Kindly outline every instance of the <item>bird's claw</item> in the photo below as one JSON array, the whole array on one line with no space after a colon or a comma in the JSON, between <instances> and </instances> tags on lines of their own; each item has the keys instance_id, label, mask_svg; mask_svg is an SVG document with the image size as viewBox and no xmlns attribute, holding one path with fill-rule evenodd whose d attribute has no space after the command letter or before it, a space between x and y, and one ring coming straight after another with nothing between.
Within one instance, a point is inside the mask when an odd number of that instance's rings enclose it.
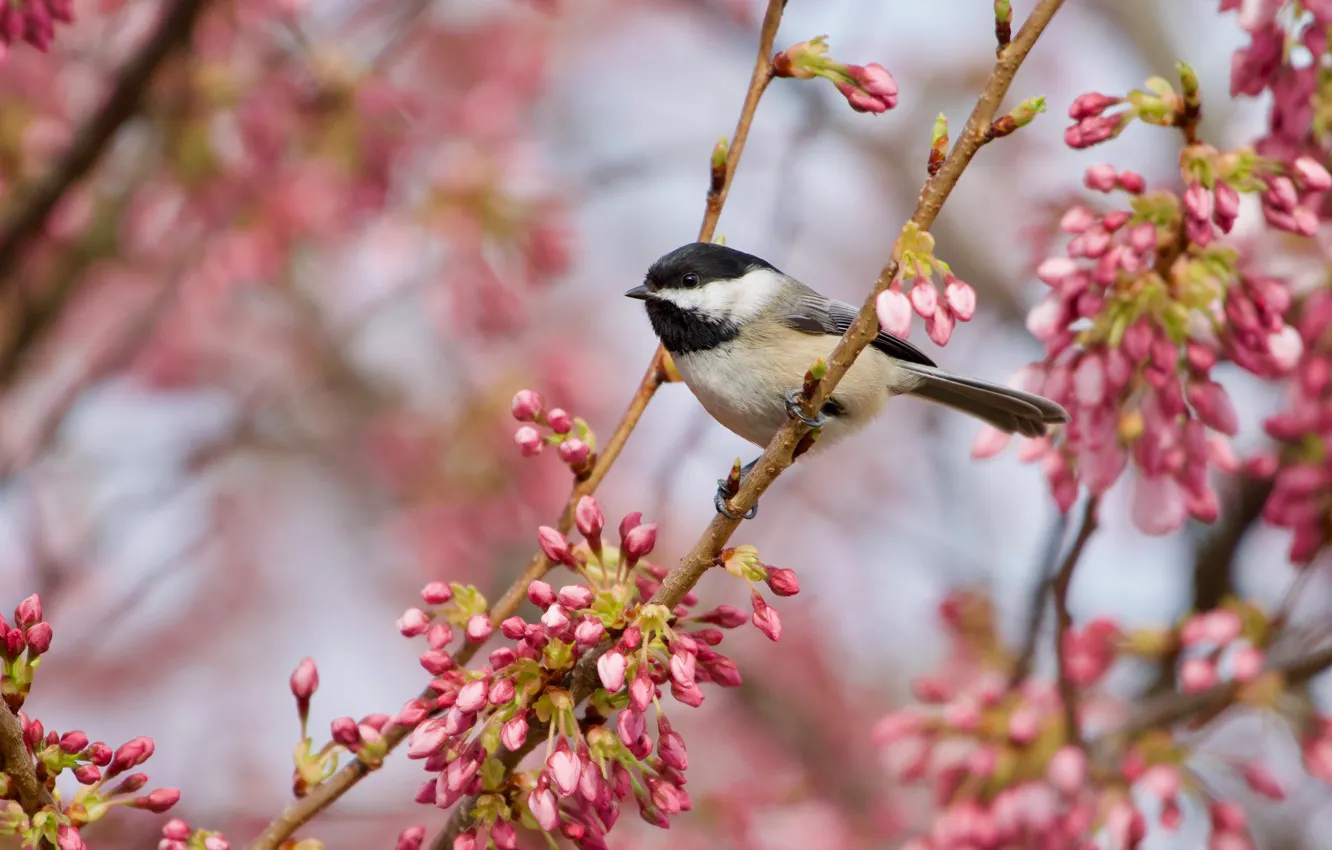
<instances>
[{"instance_id":1,"label":"bird's claw","mask_svg":"<svg viewBox=\"0 0 1332 850\"><path fill-rule=\"evenodd\" d=\"M728 506L728 479L718 479L718 487L714 499L714 505L718 513L732 520L747 519L752 519L756 516L758 509L757 501L745 514L738 516L731 511Z\"/></svg>"},{"instance_id":2,"label":"bird's claw","mask_svg":"<svg viewBox=\"0 0 1332 850\"><path fill-rule=\"evenodd\" d=\"M820 411L815 417L808 417L804 414L800 397L800 391L792 389L786 392L784 396L787 412L790 417L799 421L813 429L817 429L827 425L828 417Z\"/></svg>"}]
</instances>

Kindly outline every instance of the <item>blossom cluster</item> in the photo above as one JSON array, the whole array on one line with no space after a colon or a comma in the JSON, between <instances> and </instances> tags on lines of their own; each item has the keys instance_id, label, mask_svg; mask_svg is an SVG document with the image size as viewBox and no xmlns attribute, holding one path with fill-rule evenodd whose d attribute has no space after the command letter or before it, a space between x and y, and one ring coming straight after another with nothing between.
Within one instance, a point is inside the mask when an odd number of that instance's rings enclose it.
<instances>
[{"instance_id":1,"label":"blossom cluster","mask_svg":"<svg viewBox=\"0 0 1332 850\"><path fill-rule=\"evenodd\" d=\"M801 79L821 77L830 81L847 100L852 109L858 112L882 113L897 106L898 88L892 75L878 63L872 63L864 66L840 63L828 57L827 36L821 36L794 45L773 56L772 67L774 76Z\"/></svg>"},{"instance_id":2,"label":"blossom cluster","mask_svg":"<svg viewBox=\"0 0 1332 850\"><path fill-rule=\"evenodd\" d=\"M741 679L735 664L717 649L726 630L750 622L773 641L781 637L780 617L757 590L762 583L780 597L800 590L793 571L762 564L752 546L725 550L719 560L724 568L750 585L751 613L725 604L700 613L693 592L672 609L651 601L667 571L645 559L654 549L658 529L633 512L618 524L618 546L605 539L605 518L593 497L581 498L573 515L582 540L575 544L554 528L541 527L537 543L551 562L574 572L580 580L557 588L539 578L529 583L525 594L538 613L530 619L515 614L493 626L484 598L473 588L433 582L421 590L425 606L408 609L397 622L402 635L427 641L419 661L432 678L427 695L408 702L395 718L356 723L346 719L334 722L334 744L365 747L380 739L386 723L412 726L407 757L422 760L432 778L419 787L417 802L448 808L466 796L474 797L469 828L455 841L455 848L516 847L518 825L561 835L584 848L606 847L605 837L631 796L642 819L661 828L692 805L685 787L688 761L683 737L673 728L662 700L666 688L677 703L695 708L705 700L703 685L737 686ZM482 643L497 630L509 643L492 649L480 668L466 669L449 649L461 630L464 643ZM504 764L544 744L543 767L509 776ZM419 847L425 830L411 828L399 838L399 849ZM588 706L580 719L574 710L584 698Z\"/></svg>"},{"instance_id":3,"label":"blossom cluster","mask_svg":"<svg viewBox=\"0 0 1332 850\"><path fill-rule=\"evenodd\" d=\"M890 334L904 339L909 336L913 312L925 320L927 335L936 344L942 346L947 344L958 321L967 322L975 315L976 295L974 288L953 275L947 263L934 256L934 238L927 232L919 230L913 223L907 226L900 241L899 276L876 298L876 311L881 328ZM941 297L932 278L937 273L943 282L943 293ZM903 292L904 279L910 281L909 287Z\"/></svg>"},{"instance_id":4,"label":"blossom cluster","mask_svg":"<svg viewBox=\"0 0 1332 850\"><path fill-rule=\"evenodd\" d=\"M1158 825L1170 831L1182 823L1181 795L1197 795L1211 813L1211 847L1241 850L1254 847L1242 808L1213 796L1188 766L1193 746L1167 728L1148 729L1129 738L1109 763L1092 765L1080 740L1094 713L1104 714L1110 700L1098 688L1117 658L1160 658L1183 648L1179 677L1181 690L1194 691L1216 684L1219 664L1248 689L1237 698L1253 705L1264 692L1270 702L1281 689L1279 678L1263 675L1263 646L1274 630L1265 613L1241 603L1190 616L1174 630L1126 630L1104 618L1065 634L1064 674L1081 697L1073 731L1068 728L1059 689L1053 683L1032 678L1015 683L1007 681L1004 668L1011 661L996 634L988 601L961 591L946 598L939 611L954 647L945 674L916 678L913 691L919 702L882 718L873 733L897 778L910 783L928 782L938 810L927 832L904 845L919 850L944 850L1014 846L1084 846L1100 834L1112 848L1137 848L1150 827L1141 805L1142 792L1159 803ZM1304 763L1312 776L1331 779L1332 723L1316 717L1302 734ZM1261 762L1230 762L1230 766L1254 793L1275 800L1284 799L1285 788Z\"/></svg>"},{"instance_id":5,"label":"blossom cluster","mask_svg":"<svg viewBox=\"0 0 1332 850\"><path fill-rule=\"evenodd\" d=\"M74 19L72 0L12 0L0 6L0 63L7 56L10 46L16 41L22 40L43 52L47 51L54 36L56 23L71 23Z\"/></svg>"},{"instance_id":6,"label":"blossom cluster","mask_svg":"<svg viewBox=\"0 0 1332 850\"><path fill-rule=\"evenodd\" d=\"M135 737L114 750L103 741L93 741L80 729L62 733L46 729L41 721L21 710L44 652L50 648L54 632L44 619L41 599L35 594L21 601L14 611L12 627L0 616L0 632L4 633L3 670L0 685L6 703L0 710L15 713L20 724L23 748L32 761L36 782L48 792L53 791L57 778L68 770L80 787L67 802L53 797L54 802L33 813L20 805L18 780L10 773L0 771L0 835L21 837L28 846L38 846L44 841L63 850L80 850L85 847L80 828L103 818L113 807L121 806L159 813L169 810L181 798L178 788L162 787L144 792L150 777L134 770L151 758L155 748L151 737ZM209 846L208 850L225 850L225 841Z\"/></svg>"},{"instance_id":7,"label":"blossom cluster","mask_svg":"<svg viewBox=\"0 0 1332 850\"><path fill-rule=\"evenodd\" d=\"M1073 414L1070 425L1022 447L1021 458L1041 461L1060 509L1071 508L1081 483L1096 495L1109 489L1132 463L1136 470L1133 520L1146 532L1160 534L1179 528L1188 517L1214 521L1219 508L1208 470L1235 471L1239 465L1227 439L1237 432L1238 420L1227 390L1212 376L1215 365L1227 361L1263 378L1288 375L1302 356L1302 335L1286 321L1293 297L1284 281L1253 269L1237 248L1222 241L1239 216L1241 194L1258 195L1269 226L1302 234L1313 232L1315 210L1332 179L1322 164L1305 156L1288 163L1260 155L1249 147L1222 152L1195 139L1187 142L1180 156L1183 191L1149 190L1141 175L1100 163L1087 169L1084 182L1093 191L1121 194L1125 206L1100 213L1079 205L1064 213L1059 228L1070 237L1064 254L1043 261L1036 273L1052 292L1028 315L1028 330L1045 345L1045 362L1022 369L1013 382L1061 403ZM1131 103L1115 120L1133 116L1155 123L1189 128L1189 109L1196 111L1196 81L1182 65L1183 95L1159 79L1125 100L1092 93L1078 98L1071 108L1070 145L1083 146L1113 136L1103 112L1119 102ZM997 453L1009 437L986 428L972 450L977 457Z\"/></svg>"},{"instance_id":8,"label":"blossom cluster","mask_svg":"<svg viewBox=\"0 0 1332 850\"><path fill-rule=\"evenodd\" d=\"M555 445L560 458L578 477L587 474L596 463L595 437L585 421L560 408L545 409L540 395L528 388L516 392L511 404L513 418L524 424L514 432L514 441L524 457L538 455L546 445ZM542 428L548 432L543 435Z\"/></svg>"}]
</instances>

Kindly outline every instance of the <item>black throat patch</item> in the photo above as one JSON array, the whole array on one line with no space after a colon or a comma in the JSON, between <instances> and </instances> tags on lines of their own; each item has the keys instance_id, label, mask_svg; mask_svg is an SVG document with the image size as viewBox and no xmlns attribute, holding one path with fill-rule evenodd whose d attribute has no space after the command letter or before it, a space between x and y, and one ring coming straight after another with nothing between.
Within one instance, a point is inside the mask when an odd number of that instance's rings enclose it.
<instances>
[{"instance_id":1,"label":"black throat patch","mask_svg":"<svg viewBox=\"0 0 1332 850\"><path fill-rule=\"evenodd\" d=\"M713 319L693 310L685 310L668 301L650 298L645 305L653 329L668 352L672 354L685 354L709 350L733 340L739 335L739 327L732 321Z\"/></svg>"}]
</instances>

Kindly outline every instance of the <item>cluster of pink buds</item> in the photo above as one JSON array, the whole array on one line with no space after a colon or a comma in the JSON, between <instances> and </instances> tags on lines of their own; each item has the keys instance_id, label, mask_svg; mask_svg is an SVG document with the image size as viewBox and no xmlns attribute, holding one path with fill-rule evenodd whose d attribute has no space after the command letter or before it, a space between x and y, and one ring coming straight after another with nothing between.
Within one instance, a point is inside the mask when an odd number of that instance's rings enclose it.
<instances>
[{"instance_id":1,"label":"cluster of pink buds","mask_svg":"<svg viewBox=\"0 0 1332 850\"><path fill-rule=\"evenodd\" d=\"M1074 149L1087 148L1116 137L1135 119L1152 125L1180 127L1191 134L1201 112L1198 80L1194 71L1188 64L1181 62L1176 65L1182 88L1177 92L1170 82L1161 77L1147 79L1143 90L1134 90L1122 97L1093 93L1085 94L1075 99L1069 108L1069 116L1075 123L1065 131L1065 144Z\"/></svg>"},{"instance_id":2,"label":"cluster of pink buds","mask_svg":"<svg viewBox=\"0 0 1332 850\"><path fill-rule=\"evenodd\" d=\"M1189 753L1165 731L1147 731L1131 740L1116 764L1090 765L1087 754L1067 728L1059 692L1051 683L1028 678L1014 685L1002 671L1009 659L998 637L989 601L959 590L942 603L939 611L950 638L953 658L948 675L921 677L912 682L919 703L884 717L873 730L874 743L883 749L890 768L901 781L929 784L936 808L925 833L903 845L914 850L997 850L1011 846L1139 848L1149 825L1136 800L1148 795L1159 803L1159 824L1168 831L1182 823L1181 794L1195 791L1206 799L1212 819L1211 847L1227 850L1253 850L1243 814L1235 805L1208 798L1182 767ZM1065 636L1065 673L1086 700L1097 696L1088 688L1100 681L1119 653L1160 656L1179 644L1232 643L1239 614L1235 621L1208 613L1187 621L1179 631L1124 633L1111 621L1099 620ZM1277 780L1261 765L1250 763L1234 767L1254 792L1276 799L1283 793ZM1328 724L1313 724L1305 741L1306 760L1332 757Z\"/></svg>"},{"instance_id":3,"label":"cluster of pink buds","mask_svg":"<svg viewBox=\"0 0 1332 850\"><path fill-rule=\"evenodd\" d=\"M42 604L37 594L33 594L21 602L14 611L14 622L12 626L0 615L0 654L1 666L0 691L8 708L15 711L21 708L29 692L35 671L40 665L40 658L50 647L53 636L52 626L43 620Z\"/></svg>"},{"instance_id":4,"label":"cluster of pink buds","mask_svg":"<svg viewBox=\"0 0 1332 850\"><path fill-rule=\"evenodd\" d=\"M179 818L173 818L163 826L162 837L158 845L158 850L230 850L230 843L222 833L200 829L192 829L189 823ZM304 842L298 842L291 850L305 850L301 846Z\"/></svg>"},{"instance_id":5,"label":"cluster of pink buds","mask_svg":"<svg viewBox=\"0 0 1332 850\"><path fill-rule=\"evenodd\" d=\"M683 739L672 727L661 701L663 688L686 707L701 705L705 683L734 688L741 680L735 664L716 649L726 630L749 621L776 640L781 621L755 591L753 615L727 605L696 615L697 598L691 592L672 610L650 601L667 571L645 560L656 544L657 528L632 512L618 524L618 546L605 539L605 518L594 497L586 496L575 506L575 523L583 539L575 544L554 528L540 527L537 541L548 560L575 573L580 580L558 587L538 579L529 584L526 597L540 611L533 621L514 615L498 624L497 632L510 643L492 649L480 669L464 669L447 650L457 626L471 639L485 640L491 629L484 600L471 588L433 584L422 590L427 609L410 608L397 623L404 636L424 636L431 646L419 659L431 676L431 699L410 701L392 722L416 725L408 741L408 758L422 760L433 777L419 788L417 802L446 808L472 795L472 825L455 841L455 848L516 847L518 821L590 848L606 847L605 837L631 795L643 819L666 828L671 816L692 807L685 787L686 751ZM751 549L725 552L723 564L752 582L763 581L780 596L799 590L793 573L761 564ZM507 777L496 761L506 752L524 754L544 740L545 758L541 768ZM399 850L420 847L425 832L414 827L399 835ZM579 663L595 680L568 682ZM575 707L586 696L586 715L575 717Z\"/></svg>"},{"instance_id":6,"label":"cluster of pink buds","mask_svg":"<svg viewBox=\"0 0 1332 850\"><path fill-rule=\"evenodd\" d=\"M842 64L828 57L827 36L820 36L792 46L774 56L772 64L774 76L801 79L824 78L832 82L854 110L859 112L882 113L897 106L898 90L893 76L879 64L874 63L864 66Z\"/></svg>"},{"instance_id":7,"label":"cluster of pink buds","mask_svg":"<svg viewBox=\"0 0 1332 850\"><path fill-rule=\"evenodd\" d=\"M73 4L71 0L13 0L0 5L0 62L8 52L8 46L19 40L25 41L43 52L47 51L53 38L56 23L71 23L73 19Z\"/></svg>"},{"instance_id":8,"label":"cluster of pink buds","mask_svg":"<svg viewBox=\"0 0 1332 850\"><path fill-rule=\"evenodd\" d=\"M1274 476L1272 491L1264 507L1264 518L1270 523L1294 532L1288 556L1294 564L1309 565L1328 544L1332 527L1332 332L1332 290L1323 288L1310 293L1300 306L1296 326L1303 344L1303 355L1287 388L1287 408L1264 422L1265 432L1279 444L1277 451L1260 453L1249 460L1245 471L1263 478Z\"/></svg>"},{"instance_id":9,"label":"cluster of pink buds","mask_svg":"<svg viewBox=\"0 0 1332 850\"><path fill-rule=\"evenodd\" d=\"M556 446L561 459L577 475L587 474L595 464L595 438L587 424L580 418L574 417L561 408L544 409L540 395L531 390L524 389L515 394L511 408L514 418L524 424L515 431L514 440L524 456L536 456L548 444ZM549 433L542 435L541 428L548 429Z\"/></svg>"},{"instance_id":10,"label":"cluster of pink buds","mask_svg":"<svg viewBox=\"0 0 1332 850\"><path fill-rule=\"evenodd\" d=\"M947 345L957 321L968 322L975 313L976 294L973 288L953 275L947 263L934 257L934 237L911 224L902 232L898 250L900 274L876 300L876 309L881 328L888 333L904 339L909 336L913 312L925 320L927 335L936 345ZM936 273L942 278L944 295L940 295L932 278ZM903 280L911 281L907 292L903 291Z\"/></svg>"},{"instance_id":11,"label":"cluster of pink buds","mask_svg":"<svg viewBox=\"0 0 1332 850\"><path fill-rule=\"evenodd\" d=\"M1083 207L1072 207L1061 219L1060 229L1071 236L1064 256L1046 259L1036 273L1053 291L1028 316L1028 330L1046 345L1045 363L1021 369L1014 381L1023 388L1046 395L1071 410L1072 422L1064 429L1023 446L1023 460L1041 460L1057 501L1065 511L1076 501L1079 482L1098 494L1110 489L1132 460L1138 469L1133 515L1137 525L1149 533L1166 533L1180 527L1188 516L1211 522L1219 511L1208 473L1209 466L1232 472L1239 466L1227 438L1237 433L1238 419L1226 389L1211 377L1212 367L1226 359L1264 378L1288 374L1301 355L1300 334L1284 320L1292 298L1281 280L1242 272L1236 250L1214 241L1214 230L1232 224L1234 206L1220 187L1230 181L1242 191L1255 191L1260 160L1244 152L1221 154L1203 145L1190 145L1180 159L1189 188L1182 197L1167 191L1147 192L1140 175L1099 164L1087 169L1086 184L1099 191L1124 191L1130 207L1098 215ZM972 453L981 458L1001 451L1009 437L991 428L980 434Z\"/></svg>"},{"instance_id":12,"label":"cluster of pink buds","mask_svg":"<svg viewBox=\"0 0 1332 850\"><path fill-rule=\"evenodd\" d=\"M1206 690L1219 682L1226 673L1231 680L1241 683L1253 682L1262 673L1266 654L1254 642L1268 630L1269 622L1265 614L1253 606L1245 606L1238 610L1224 608L1193 614L1180 629L1179 640L1182 650L1178 673L1180 688L1186 692Z\"/></svg>"}]
</instances>

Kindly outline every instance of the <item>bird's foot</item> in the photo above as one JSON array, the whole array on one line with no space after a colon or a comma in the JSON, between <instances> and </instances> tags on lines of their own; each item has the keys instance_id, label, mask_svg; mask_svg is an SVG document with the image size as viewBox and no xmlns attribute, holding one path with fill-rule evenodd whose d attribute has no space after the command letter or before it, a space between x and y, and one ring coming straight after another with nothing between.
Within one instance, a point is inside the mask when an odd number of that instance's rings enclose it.
<instances>
[{"instance_id":1,"label":"bird's foot","mask_svg":"<svg viewBox=\"0 0 1332 850\"><path fill-rule=\"evenodd\" d=\"M738 475L735 471L727 478L717 480L718 485L714 500L714 505L718 513L732 520L746 519L752 519L756 516L759 506L757 502L743 515L737 515L730 510L728 506L729 499L735 496L739 489L740 480L757 464L758 458L739 469Z\"/></svg>"},{"instance_id":2,"label":"bird's foot","mask_svg":"<svg viewBox=\"0 0 1332 850\"><path fill-rule=\"evenodd\" d=\"M799 421L813 429L821 428L827 424L829 418L820 411L815 417L808 417L803 413L799 390L788 390L784 395L786 410L790 417Z\"/></svg>"}]
</instances>

